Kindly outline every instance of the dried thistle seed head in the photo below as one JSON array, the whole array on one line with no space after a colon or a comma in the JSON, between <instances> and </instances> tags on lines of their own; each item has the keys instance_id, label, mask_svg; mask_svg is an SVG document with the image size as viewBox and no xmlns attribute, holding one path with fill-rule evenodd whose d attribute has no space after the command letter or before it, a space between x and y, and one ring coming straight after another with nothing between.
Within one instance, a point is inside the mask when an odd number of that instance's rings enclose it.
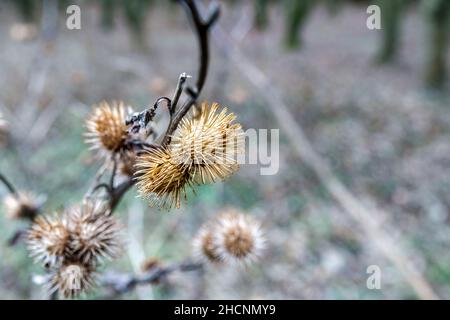
<instances>
[{"instance_id":1,"label":"dried thistle seed head","mask_svg":"<svg viewBox=\"0 0 450 320\"><path fill-rule=\"evenodd\" d=\"M215 242L214 233L216 232L214 224L208 223L201 227L193 241L193 253L195 257L205 262L220 263L222 260L219 250Z\"/></svg>"},{"instance_id":2,"label":"dried thistle seed head","mask_svg":"<svg viewBox=\"0 0 450 320\"><path fill-rule=\"evenodd\" d=\"M247 263L257 259L261 255L264 245L265 240L262 234L259 223L251 217L237 212L233 210L230 210L220 215L217 220L217 224L215 228L214 237L214 242L222 259L229 261Z\"/></svg>"},{"instance_id":3,"label":"dried thistle seed head","mask_svg":"<svg viewBox=\"0 0 450 320\"><path fill-rule=\"evenodd\" d=\"M188 118L184 118L180 123L172 138L170 145L171 152L176 156L175 160L185 166L188 170L196 183L209 183L223 180L239 169L237 155L243 152L244 138L244 133L239 123L233 123L236 117L233 113L227 113L227 107L219 111L220 105L214 102L211 107L206 103L202 103L201 114Z\"/></svg>"},{"instance_id":4,"label":"dried thistle seed head","mask_svg":"<svg viewBox=\"0 0 450 320\"><path fill-rule=\"evenodd\" d=\"M55 216L54 217L44 216L38 216L33 223L27 235L27 242L30 255L35 258L37 262L43 263L45 267L55 267L63 260L68 251L69 232L65 220L59 218Z\"/></svg>"},{"instance_id":5,"label":"dried thistle seed head","mask_svg":"<svg viewBox=\"0 0 450 320\"><path fill-rule=\"evenodd\" d=\"M141 195L149 200L151 205L169 208L175 206L179 209L181 202L181 198L186 198L186 187L190 185L190 178L188 172L181 166L173 160L173 155L166 149L160 148L156 148L145 152L137 157L136 166L137 187Z\"/></svg>"},{"instance_id":6,"label":"dried thistle seed head","mask_svg":"<svg viewBox=\"0 0 450 320\"><path fill-rule=\"evenodd\" d=\"M22 191L15 194L10 194L5 197L3 202L4 202L5 211L7 215L10 219L28 219L33 220L38 213L40 208L42 204L42 199L40 199L30 192Z\"/></svg>"},{"instance_id":7,"label":"dried thistle seed head","mask_svg":"<svg viewBox=\"0 0 450 320\"><path fill-rule=\"evenodd\" d=\"M52 276L48 285L49 294L56 292L63 298L74 298L79 296L80 294L88 292L95 284L95 271L93 266L88 265L77 262L64 263Z\"/></svg>"},{"instance_id":8,"label":"dried thistle seed head","mask_svg":"<svg viewBox=\"0 0 450 320\"><path fill-rule=\"evenodd\" d=\"M116 219L109 215L109 209L102 203L98 201L86 201L80 206L71 208L67 213L68 226L70 233L70 242L69 244L72 258L76 258L84 263L94 264L105 258L113 259L118 257L122 252L123 247L122 238L122 225Z\"/></svg>"},{"instance_id":9,"label":"dried thistle seed head","mask_svg":"<svg viewBox=\"0 0 450 320\"><path fill-rule=\"evenodd\" d=\"M2 114L0 112L0 146L6 145L8 139L9 133L9 126L8 122L4 119Z\"/></svg>"},{"instance_id":10,"label":"dried thistle seed head","mask_svg":"<svg viewBox=\"0 0 450 320\"><path fill-rule=\"evenodd\" d=\"M86 126L88 130L86 134L86 141L92 145L92 149L98 149L105 152L117 152L124 146L127 136L127 127L126 123L127 114L123 102L114 102L110 105L104 101L94 107L94 109L86 121Z\"/></svg>"}]
</instances>

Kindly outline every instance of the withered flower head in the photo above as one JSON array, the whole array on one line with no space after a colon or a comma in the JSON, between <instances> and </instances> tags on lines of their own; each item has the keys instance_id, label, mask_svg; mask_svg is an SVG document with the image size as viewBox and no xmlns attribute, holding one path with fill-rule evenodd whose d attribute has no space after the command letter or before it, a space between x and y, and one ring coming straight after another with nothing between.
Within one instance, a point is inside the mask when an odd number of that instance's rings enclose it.
<instances>
[{"instance_id":1,"label":"withered flower head","mask_svg":"<svg viewBox=\"0 0 450 320\"><path fill-rule=\"evenodd\" d=\"M52 271L52 277L48 284L49 289L51 293L56 291L65 298L72 298L89 289L95 283L94 278L96 269L103 258L116 258L122 251L122 227L119 222L110 216L110 210L100 201L85 200L82 205L68 209L62 217L54 217L38 216L28 232L28 247L34 257Z\"/></svg>"},{"instance_id":2,"label":"withered flower head","mask_svg":"<svg viewBox=\"0 0 450 320\"><path fill-rule=\"evenodd\" d=\"M86 121L86 126L88 130L86 134L87 140L85 141L92 145L92 149L99 149L104 152L117 152L123 147L127 137L127 125L125 124L127 113L123 102L114 102L110 105L104 101L94 107L94 109Z\"/></svg>"},{"instance_id":3,"label":"withered flower head","mask_svg":"<svg viewBox=\"0 0 450 320\"><path fill-rule=\"evenodd\" d=\"M233 210L229 210L218 217L217 223L214 234L214 242L222 259L228 261L241 262L245 264L257 259L260 256L263 249L265 240L262 234L259 223L251 217Z\"/></svg>"},{"instance_id":4,"label":"withered flower head","mask_svg":"<svg viewBox=\"0 0 450 320\"><path fill-rule=\"evenodd\" d=\"M141 195L149 200L151 205L170 208L175 206L179 209L181 202L181 197L186 198L186 187L190 185L190 177L187 171L178 163L173 160L173 156L167 149L159 148L154 148L138 156L136 162L136 176L138 189Z\"/></svg>"},{"instance_id":5,"label":"withered flower head","mask_svg":"<svg viewBox=\"0 0 450 320\"><path fill-rule=\"evenodd\" d=\"M121 254L123 246L122 240L122 226L116 219L109 215L109 211L100 201L89 201L84 202L81 206L71 208L67 214L68 228L70 232L70 246L71 256L76 258L83 263L87 263L94 264L104 258L112 259L117 257Z\"/></svg>"},{"instance_id":6,"label":"withered flower head","mask_svg":"<svg viewBox=\"0 0 450 320\"><path fill-rule=\"evenodd\" d=\"M55 267L63 260L68 248L69 234L65 220L54 217L38 216L35 220L27 234L27 241L31 256L35 257L36 261L42 263L47 267Z\"/></svg>"},{"instance_id":7,"label":"withered flower head","mask_svg":"<svg viewBox=\"0 0 450 320\"><path fill-rule=\"evenodd\" d=\"M72 263L65 263L53 274L48 285L49 293L51 294L57 291L59 295L65 298L74 298L87 291L95 285L95 269L91 266L77 262Z\"/></svg>"},{"instance_id":8,"label":"withered flower head","mask_svg":"<svg viewBox=\"0 0 450 320\"><path fill-rule=\"evenodd\" d=\"M222 180L236 172L239 168L237 157L243 150L244 135L240 123L234 123L236 116L232 113L227 113L227 108L223 108L219 111L220 105L214 102L211 107L206 103L202 103L201 114L187 118L183 118L173 136L170 145L171 152L173 153L176 161L183 164L190 173L196 183L209 183Z\"/></svg>"},{"instance_id":9,"label":"withered flower head","mask_svg":"<svg viewBox=\"0 0 450 320\"><path fill-rule=\"evenodd\" d=\"M38 213L41 205L42 201L32 193L24 191L22 191L15 194L9 194L3 199L6 215L11 219L28 219L33 220Z\"/></svg>"},{"instance_id":10,"label":"withered flower head","mask_svg":"<svg viewBox=\"0 0 450 320\"><path fill-rule=\"evenodd\" d=\"M218 263L222 261L222 258L217 245L216 246L214 234L216 232L214 223L207 223L201 227L194 239L192 243L193 245L193 253L195 257L206 262Z\"/></svg>"},{"instance_id":11,"label":"withered flower head","mask_svg":"<svg viewBox=\"0 0 450 320\"><path fill-rule=\"evenodd\" d=\"M6 144L8 138L9 132L9 126L8 122L4 119L1 113L0 114L0 146L2 146Z\"/></svg>"}]
</instances>

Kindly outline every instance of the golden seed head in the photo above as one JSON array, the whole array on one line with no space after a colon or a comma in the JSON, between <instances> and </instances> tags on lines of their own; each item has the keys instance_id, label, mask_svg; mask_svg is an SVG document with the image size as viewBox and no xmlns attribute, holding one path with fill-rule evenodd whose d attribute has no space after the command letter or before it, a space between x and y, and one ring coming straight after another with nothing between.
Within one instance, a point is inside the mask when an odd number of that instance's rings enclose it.
<instances>
[{"instance_id":1,"label":"golden seed head","mask_svg":"<svg viewBox=\"0 0 450 320\"><path fill-rule=\"evenodd\" d=\"M76 262L63 264L53 275L48 284L49 293L57 292L62 298L74 298L88 291L95 285L95 271L92 266Z\"/></svg>"},{"instance_id":2,"label":"golden seed head","mask_svg":"<svg viewBox=\"0 0 450 320\"><path fill-rule=\"evenodd\" d=\"M206 103L202 103L201 114L187 118L183 118L173 136L169 147L172 153L177 156L174 159L185 166L190 173L194 182L199 183L209 183L223 180L238 170L239 168L237 157L243 150L244 136L240 123L234 123L236 116L232 113L227 113L227 108L223 108L219 111L220 105L214 102L211 107Z\"/></svg>"},{"instance_id":3,"label":"golden seed head","mask_svg":"<svg viewBox=\"0 0 450 320\"><path fill-rule=\"evenodd\" d=\"M215 227L212 223L208 223L203 225L198 232L193 241L193 247L194 255L199 259L207 262L218 263L222 261L222 258L219 251L217 246L214 240Z\"/></svg>"},{"instance_id":4,"label":"golden seed head","mask_svg":"<svg viewBox=\"0 0 450 320\"><path fill-rule=\"evenodd\" d=\"M109 215L109 210L99 201L86 201L80 206L71 208L67 213L68 226L70 233L70 246L71 256L84 263L88 263L93 265L105 258L111 259L116 258L121 254L123 246L121 239L123 229L121 225L116 219Z\"/></svg>"},{"instance_id":5,"label":"golden seed head","mask_svg":"<svg viewBox=\"0 0 450 320\"><path fill-rule=\"evenodd\" d=\"M149 200L151 205L170 208L175 206L179 209L181 202L181 198L186 198L186 188L190 183L190 178L188 172L179 164L174 161L172 155L167 149L159 148L154 148L138 156L136 162L136 171L137 187L141 195Z\"/></svg>"},{"instance_id":6,"label":"golden seed head","mask_svg":"<svg viewBox=\"0 0 450 320\"><path fill-rule=\"evenodd\" d=\"M47 267L54 267L60 264L67 253L69 237L69 232L65 221L56 217L38 216L33 223L27 235L27 241L31 256L35 258L37 262L41 262Z\"/></svg>"},{"instance_id":7,"label":"golden seed head","mask_svg":"<svg viewBox=\"0 0 450 320\"><path fill-rule=\"evenodd\" d=\"M123 102L114 102L110 105L104 101L94 107L94 109L86 121L86 126L88 130L86 134L87 139L86 142L90 143L93 149L99 149L108 152L117 152L123 147L127 137L127 126L125 123L127 115Z\"/></svg>"},{"instance_id":8,"label":"golden seed head","mask_svg":"<svg viewBox=\"0 0 450 320\"><path fill-rule=\"evenodd\" d=\"M33 194L29 192L19 192L15 194L10 194L6 196L3 200L6 214L11 219L28 219L33 220L38 213L41 205L41 201Z\"/></svg>"},{"instance_id":9,"label":"golden seed head","mask_svg":"<svg viewBox=\"0 0 450 320\"><path fill-rule=\"evenodd\" d=\"M259 257L264 246L265 241L260 228L260 224L253 218L233 210L231 210L221 214L218 218L214 234L215 240L214 240L222 259L247 263L252 261Z\"/></svg>"}]
</instances>

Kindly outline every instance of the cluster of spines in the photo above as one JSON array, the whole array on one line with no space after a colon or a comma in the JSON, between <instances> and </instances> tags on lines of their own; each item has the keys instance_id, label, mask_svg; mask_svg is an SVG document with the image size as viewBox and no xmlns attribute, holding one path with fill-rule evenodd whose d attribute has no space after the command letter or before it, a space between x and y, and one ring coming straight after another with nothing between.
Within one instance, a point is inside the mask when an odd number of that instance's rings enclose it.
<instances>
[{"instance_id":1,"label":"cluster of spines","mask_svg":"<svg viewBox=\"0 0 450 320\"><path fill-rule=\"evenodd\" d=\"M87 143L91 145L91 149L98 151L99 156L108 159L116 159L118 167L118 172L126 176L132 176L134 173L135 152L126 147L130 137L128 127L126 123L127 118L132 112L132 107L126 106L122 101L109 103L103 101L94 107L86 121L87 132L85 135Z\"/></svg>"},{"instance_id":2,"label":"cluster of spines","mask_svg":"<svg viewBox=\"0 0 450 320\"><path fill-rule=\"evenodd\" d=\"M35 258L37 262L41 263L51 272L51 278L48 284L50 293L57 291L62 297L71 298L89 290L95 283L96 269L105 258L115 258L119 256L122 250L122 227L118 221L109 215L108 211L102 202L84 201L81 206L72 208L60 215L48 216L38 216L32 225L27 236L28 247L31 255Z\"/></svg>"},{"instance_id":3,"label":"cluster of spines","mask_svg":"<svg viewBox=\"0 0 450 320\"><path fill-rule=\"evenodd\" d=\"M136 173L137 185L141 195L150 200L150 204L167 207L180 207L181 200L186 197L186 190L196 184L202 184L220 181L226 178L238 170L237 155L243 151L243 133L240 124L233 123L236 117L233 113L228 113L225 107L218 113L219 106L216 102L210 107L207 103L203 103L200 114L196 116L192 115L189 119L183 119L171 139L171 143L165 147L157 147L146 151L136 159Z\"/></svg>"},{"instance_id":4,"label":"cluster of spines","mask_svg":"<svg viewBox=\"0 0 450 320\"><path fill-rule=\"evenodd\" d=\"M261 256L265 243L265 239L262 232L260 223L254 218L248 215L242 213L234 209L228 209L217 216L218 217L202 226L193 241L193 247L195 256L203 261L210 262L215 264L225 262L242 264L246 265L256 260Z\"/></svg>"}]
</instances>

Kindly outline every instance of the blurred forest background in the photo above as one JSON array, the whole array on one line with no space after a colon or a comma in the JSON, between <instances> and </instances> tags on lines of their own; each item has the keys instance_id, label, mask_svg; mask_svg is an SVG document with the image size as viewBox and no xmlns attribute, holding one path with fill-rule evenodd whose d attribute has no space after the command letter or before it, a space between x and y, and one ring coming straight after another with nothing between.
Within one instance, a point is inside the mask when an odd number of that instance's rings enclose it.
<instances>
[{"instance_id":1,"label":"blurred forest background","mask_svg":"<svg viewBox=\"0 0 450 320\"><path fill-rule=\"evenodd\" d=\"M299 299L391 299L450 297L450 106L447 76L450 4L447 0L393 0L369 1L329 0L233 1L221 1L221 17L211 36L211 65L201 100L216 101L230 108L245 128L280 129L279 173L271 176L260 176L260 165L244 165L238 173L224 182L200 188L181 209L166 212L151 208L131 190L120 205L117 216L127 225L128 251L119 262L107 265L108 270L138 273L147 258L156 257L165 263L180 261L189 255L191 239L202 223L227 207L233 207L263 220L268 244L264 257L250 268L208 267L202 273L174 273L160 283L143 287L126 294L122 298ZM45 210L51 212L80 201L99 167L84 141L84 119L92 105L103 100L122 100L140 110L151 104L161 95L172 95L180 72L195 74L198 50L196 41L185 14L176 2L151 0L55 1L0 1L0 112L8 124L1 127L0 170L19 188L46 195ZM43 290L32 282L32 275L44 272L32 262L23 243L10 247L7 240L27 222L9 220L0 214L0 298L40 299ZM81 6L81 30L67 30L65 9L70 3ZM380 4L383 30L368 30L366 8L371 4ZM368 265L378 265L382 273L382 289L370 291L366 285ZM311 160L308 146L312 146L325 169ZM334 181L341 181L348 189L343 190ZM103 296L100 289L94 297ZM7 193L0 187L0 196Z\"/></svg>"}]
</instances>

